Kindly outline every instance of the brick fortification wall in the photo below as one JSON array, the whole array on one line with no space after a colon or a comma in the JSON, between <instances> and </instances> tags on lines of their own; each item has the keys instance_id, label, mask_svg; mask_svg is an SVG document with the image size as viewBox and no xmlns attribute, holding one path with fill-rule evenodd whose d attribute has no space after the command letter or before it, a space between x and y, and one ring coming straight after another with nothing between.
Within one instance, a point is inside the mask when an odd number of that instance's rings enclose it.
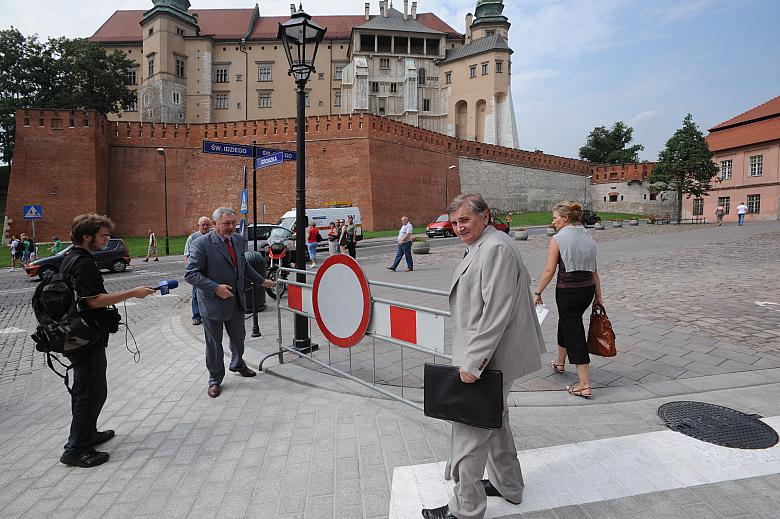
<instances>
[{"instance_id":1,"label":"brick fortification wall","mask_svg":"<svg viewBox=\"0 0 780 519\"><path fill-rule=\"evenodd\" d=\"M31 230L21 218L21 205L43 204L44 219L35 226L40 240L55 234L68 236L71 217L85 211L106 213L118 224L115 233L120 236L144 236L151 227L160 236L164 232L163 192L167 175L169 235L190 233L198 216L208 215L221 204L238 208L244 166L248 166L250 195L252 190L251 160L201 153L203 139L249 144L255 139L260 146L294 150L296 129L294 118L209 124L175 125L129 122L109 122L93 113L29 109L17 111L17 142L9 191L8 210L14 219L11 231L17 233ZM447 194L451 200L462 189L481 192L496 208L518 210L545 210L560 199L577 199L592 168L582 161L461 140L371 115L308 117L306 133L307 207L322 207L329 203L347 201L361 208L365 229L397 228L401 216L406 215L417 225L429 221L444 210ZM257 171L258 221L262 221L262 205L266 205L266 221L274 221L295 205L295 162L286 163ZM155 150L165 148L165 160ZM449 165L459 166L447 174Z\"/></svg>"}]
</instances>

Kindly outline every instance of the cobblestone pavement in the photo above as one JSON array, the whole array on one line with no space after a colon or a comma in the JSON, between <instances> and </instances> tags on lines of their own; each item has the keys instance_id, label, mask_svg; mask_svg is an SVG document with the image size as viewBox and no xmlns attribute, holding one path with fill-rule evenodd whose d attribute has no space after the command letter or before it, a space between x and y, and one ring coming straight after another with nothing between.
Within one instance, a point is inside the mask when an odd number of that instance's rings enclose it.
<instances>
[{"instance_id":1,"label":"cobblestone pavement","mask_svg":"<svg viewBox=\"0 0 780 519\"><path fill-rule=\"evenodd\" d=\"M57 463L70 421L69 398L60 380L48 371L29 337L33 322L29 301L35 284L16 273L2 272L0 280L0 518L23 517L184 517L387 518L394 467L447 460L449 453L449 426L400 403L386 400L352 382L316 372L301 360L270 366L270 371L251 379L228 375L221 398L208 399L200 328L189 325L188 289L128 305L125 312L143 355L137 364L126 350L124 334L113 335L109 348L109 398L98 425L117 430L117 437L104 446L112 460L94 469L69 468ZM519 450L661 430L663 426L654 411L676 394L767 416L780 416L780 378L776 339L759 335L778 328L777 312L753 302L777 302L777 223L766 223L737 228L670 226L610 229L597 236L608 308L619 337L620 356L596 366L602 387L591 402L574 399L558 390L570 374L558 380L543 370L523 382L514 394L510 419ZM774 475L617 499L523 515L527 517L648 517L775 517L780 493L780 476ZM363 262L370 278L445 289L462 248L454 246L417 259L414 273L387 273L381 259ZM109 291L181 276L182 263L170 259L118 275L105 275ZM247 361L253 365L276 348L275 311L260 313L263 336L248 340ZM539 236L521 244L531 273L537 275L543 266L547 238ZM554 336L555 314L543 326L548 345ZM395 352L387 354L387 371L401 367ZM435 297L415 296L410 302L433 305ZM410 352L404 362L416 362Z\"/></svg>"}]
</instances>

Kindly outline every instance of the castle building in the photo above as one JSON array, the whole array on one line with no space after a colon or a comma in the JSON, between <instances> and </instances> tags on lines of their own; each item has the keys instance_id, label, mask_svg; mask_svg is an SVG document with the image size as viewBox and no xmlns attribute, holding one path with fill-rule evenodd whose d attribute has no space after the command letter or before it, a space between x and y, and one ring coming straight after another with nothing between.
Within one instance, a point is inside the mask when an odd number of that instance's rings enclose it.
<instances>
[{"instance_id":1,"label":"castle building","mask_svg":"<svg viewBox=\"0 0 780 519\"><path fill-rule=\"evenodd\" d=\"M503 0L478 0L474 15L468 14L463 35L432 13L417 13L417 1L403 0L403 13L382 0L377 14L371 14L368 2L362 15L313 16L314 21L328 29L315 61L316 70L307 86L307 115L318 116L363 113L378 115L457 138L518 148L517 134L511 95L511 49L508 44L509 21L503 14ZM116 11L90 38L108 51L119 50L136 64L127 73L129 87L137 92L136 101L112 118L130 121L165 123L214 123L282 118L295 114L295 88L287 73L288 63L276 30L286 17L261 16L259 6L247 9L192 9L189 0L153 0L149 11L129 10Z\"/></svg>"}]
</instances>

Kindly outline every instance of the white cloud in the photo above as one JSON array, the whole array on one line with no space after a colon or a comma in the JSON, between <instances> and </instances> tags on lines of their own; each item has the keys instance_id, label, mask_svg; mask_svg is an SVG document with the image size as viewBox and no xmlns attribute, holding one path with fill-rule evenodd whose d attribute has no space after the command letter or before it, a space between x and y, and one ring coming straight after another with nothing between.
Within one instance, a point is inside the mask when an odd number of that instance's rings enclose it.
<instances>
[{"instance_id":1,"label":"white cloud","mask_svg":"<svg viewBox=\"0 0 780 519\"><path fill-rule=\"evenodd\" d=\"M645 110L632 117L629 121L632 124L637 124L647 122L652 120L656 118L659 114L654 110Z\"/></svg>"}]
</instances>

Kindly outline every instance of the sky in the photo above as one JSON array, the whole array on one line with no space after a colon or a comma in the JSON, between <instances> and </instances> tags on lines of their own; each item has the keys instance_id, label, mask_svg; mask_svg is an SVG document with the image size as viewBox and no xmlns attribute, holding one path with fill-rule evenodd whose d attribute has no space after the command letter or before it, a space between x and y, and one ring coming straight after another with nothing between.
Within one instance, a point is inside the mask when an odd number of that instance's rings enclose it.
<instances>
[{"instance_id":1,"label":"sky","mask_svg":"<svg viewBox=\"0 0 780 519\"><path fill-rule=\"evenodd\" d=\"M610 126L621 120L634 128L634 142L646 146L639 159L653 161L689 112L703 131L780 95L780 33L775 26L780 15L780 0L555 0L504 0L504 12L511 24L508 44L514 51L512 59L512 91L520 148L575 158L594 126ZM59 36L76 37L91 36L116 9L151 9L152 0L0 0L0 30L13 26L26 35L37 33L42 39ZM418 12L433 12L462 34L466 12L473 12L477 0L418 0ZM304 9L311 15L362 14L364 0L304 0ZM191 0L192 8L253 8L253 0ZM261 16L289 15L289 0L259 1ZM378 0L371 0L371 14L378 14ZM403 10L403 0L394 0L395 9Z\"/></svg>"}]
</instances>

